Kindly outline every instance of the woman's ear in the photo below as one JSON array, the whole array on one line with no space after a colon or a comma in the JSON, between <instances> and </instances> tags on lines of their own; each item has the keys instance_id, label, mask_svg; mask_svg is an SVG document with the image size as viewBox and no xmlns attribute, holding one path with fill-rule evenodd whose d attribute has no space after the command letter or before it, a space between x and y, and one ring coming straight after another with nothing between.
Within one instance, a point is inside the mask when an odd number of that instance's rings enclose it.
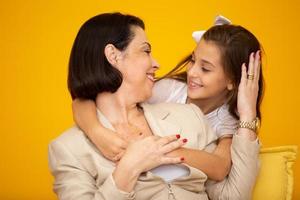
<instances>
[{"instance_id":1,"label":"woman's ear","mask_svg":"<svg viewBox=\"0 0 300 200\"><path fill-rule=\"evenodd\" d=\"M116 66L117 62L117 56L119 52L119 50L112 44L107 44L104 49L104 53L108 61L112 66Z\"/></svg>"}]
</instances>

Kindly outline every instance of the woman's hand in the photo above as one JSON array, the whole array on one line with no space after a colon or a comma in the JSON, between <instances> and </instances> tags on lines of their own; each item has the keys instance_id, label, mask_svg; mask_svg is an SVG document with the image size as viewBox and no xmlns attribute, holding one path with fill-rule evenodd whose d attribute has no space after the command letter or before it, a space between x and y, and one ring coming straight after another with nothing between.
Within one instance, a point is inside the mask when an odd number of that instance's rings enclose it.
<instances>
[{"instance_id":1,"label":"woman's hand","mask_svg":"<svg viewBox=\"0 0 300 200\"><path fill-rule=\"evenodd\" d=\"M173 135L171 136L161 137L155 136L151 136L141 139L135 141L130 143L125 153L118 164L113 174L113 177L118 188L125 191L131 191L134 187L138 177L141 173L149 170L158 166L165 164L170 164L181 163L184 159L181 157L170 157L165 154L176 149L182 146L186 143L187 139L179 140L179 135Z\"/></svg>"},{"instance_id":2,"label":"woman's hand","mask_svg":"<svg viewBox=\"0 0 300 200\"><path fill-rule=\"evenodd\" d=\"M238 112L240 116L240 120L245 121L250 121L254 120L257 114L256 111L257 99L259 90L259 86L260 66L261 61L260 60L260 51L255 52L257 53L251 53L249 57L249 61L248 70L246 68L245 62L242 66L242 73L241 80L238 91L237 106Z\"/></svg>"},{"instance_id":3,"label":"woman's hand","mask_svg":"<svg viewBox=\"0 0 300 200\"><path fill-rule=\"evenodd\" d=\"M167 156L166 154L184 145L187 139L179 140L179 135L170 135L172 136L161 137L155 136L151 136L132 142L128 147L123 157L120 162L127 162L127 166L131 166L137 170L140 173L147 171L153 168L163 164L167 164L178 163L182 162L182 157L179 156L175 157Z\"/></svg>"}]
</instances>

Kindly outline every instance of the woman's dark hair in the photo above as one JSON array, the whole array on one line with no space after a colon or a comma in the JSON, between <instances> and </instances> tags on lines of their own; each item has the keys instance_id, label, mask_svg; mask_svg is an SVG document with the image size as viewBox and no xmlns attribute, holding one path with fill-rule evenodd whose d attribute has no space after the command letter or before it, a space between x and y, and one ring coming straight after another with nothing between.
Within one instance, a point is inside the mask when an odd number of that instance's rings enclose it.
<instances>
[{"instance_id":1,"label":"woman's dark hair","mask_svg":"<svg viewBox=\"0 0 300 200\"><path fill-rule=\"evenodd\" d=\"M240 26L232 25L219 25L212 27L204 33L202 39L206 41L212 42L220 49L221 55L221 63L224 68L225 75L232 81L234 87L229 93L228 97L227 102L229 106L229 110L232 115L233 116L238 119L237 106L237 101L238 87L240 82L241 76L241 67L244 62L248 66L250 53L260 50L262 53L262 48L259 42L255 36L250 32L244 28ZM187 82L187 75L186 71L181 70L189 63L191 59L191 55L190 54L178 63L174 69L173 69L162 78L173 78L182 81ZM264 90L264 81L261 66L260 71L259 90L256 109L258 118L261 118L260 106L262 101Z\"/></svg>"},{"instance_id":2,"label":"woman's dark hair","mask_svg":"<svg viewBox=\"0 0 300 200\"><path fill-rule=\"evenodd\" d=\"M109 92L114 93L120 86L123 80L121 72L111 65L106 58L104 51L106 44L112 44L121 51L125 50L134 37L134 33L132 30L132 26L138 26L145 30L144 22L137 17L130 15L126 15L119 13L105 13L93 17L84 23L80 29L77 35L72 48L69 62L68 81L68 89L73 99L78 98L90 99L94 100L99 92Z\"/></svg>"}]
</instances>

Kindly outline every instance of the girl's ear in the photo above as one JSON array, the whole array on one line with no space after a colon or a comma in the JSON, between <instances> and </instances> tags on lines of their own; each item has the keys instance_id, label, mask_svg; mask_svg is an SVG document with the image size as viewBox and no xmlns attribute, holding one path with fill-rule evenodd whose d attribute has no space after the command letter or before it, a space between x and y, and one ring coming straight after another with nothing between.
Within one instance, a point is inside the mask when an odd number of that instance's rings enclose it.
<instances>
[{"instance_id":1,"label":"girl's ear","mask_svg":"<svg viewBox=\"0 0 300 200\"><path fill-rule=\"evenodd\" d=\"M117 63L117 56L119 52L119 50L112 44L107 44L104 49L104 53L108 61L111 65L115 67Z\"/></svg>"},{"instance_id":2,"label":"girl's ear","mask_svg":"<svg viewBox=\"0 0 300 200\"><path fill-rule=\"evenodd\" d=\"M227 88L229 91L233 90L233 84L231 82L227 84Z\"/></svg>"}]
</instances>

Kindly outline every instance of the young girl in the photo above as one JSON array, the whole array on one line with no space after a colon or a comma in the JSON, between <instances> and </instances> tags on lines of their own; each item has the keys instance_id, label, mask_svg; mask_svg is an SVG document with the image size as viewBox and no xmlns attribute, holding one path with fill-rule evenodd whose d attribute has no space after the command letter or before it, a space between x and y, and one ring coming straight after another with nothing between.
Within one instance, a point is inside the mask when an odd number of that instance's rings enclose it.
<instances>
[{"instance_id":1,"label":"young girl","mask_svg":"<svg viewBox=\"0 0 300 200\"><path fill-rule=\"evenodd\" d=\"M234 133L242 135L245 129L249 129L253 130L250 135L247 131L247 135L252 141L256 139L256 130L254 124L260 119L260 103L262 99L263 79L260 64L260 44L254 35L247 30L240 26L228 25L219 25L211 28L205 33L192 54L179 63L173 70L155 84L153 95L149 103L167 102L186 103L192 103L198 106L206 116L208 122L211 127L219 138L218 146L212 154L197 150L182 148L170 154L177 155L184 155L184 160L187 164L203 171L210 179L220 181L228 174L231 164L230 152L231 138ZM90 100L75 100L73 103L74 118L76 122L84 131L104 156L113 161L117 161L121 158L123 153L127 146L126 138L122 138L118 135L102 126L97 119L95 103ZM124 132L134 132L138 129L133 126L131 127L124 127ZM188 66L186 72L182 73L178 73L184 66ZM140 133L136 131L137 138Z\"/></svg>"}]
</instances>

